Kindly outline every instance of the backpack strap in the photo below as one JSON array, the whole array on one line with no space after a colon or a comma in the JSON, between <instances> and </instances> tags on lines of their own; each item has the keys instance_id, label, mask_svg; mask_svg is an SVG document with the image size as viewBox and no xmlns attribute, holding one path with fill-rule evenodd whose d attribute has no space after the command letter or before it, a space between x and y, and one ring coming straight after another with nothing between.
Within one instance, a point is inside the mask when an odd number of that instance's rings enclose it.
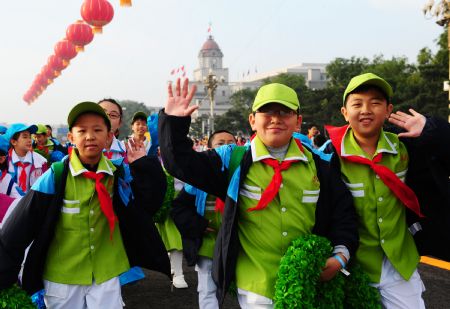
<instances>
[{"instance_id":1,"label":"backpack strap","mask_svg":"<svg viewBox=\"0 0 450 309\"><path fill-rule=\"evenodd\" d=\"M229 165L228 180L230 181L235 171L238 167L240 164L247 149L245 146L235 146L233 149L230 160Z\"/></svg>"},{"instance_id":2,"label":"backpack strap","mask_svg":"<svg viewBox=\"0 0 450 309\"><path fill-rule=\"evenodd\" d=\"M15 183L14 178L11 178L9 183L8 186L7 190L6 195L10 196L13 186Z\"/></svg>"}]
</instances>

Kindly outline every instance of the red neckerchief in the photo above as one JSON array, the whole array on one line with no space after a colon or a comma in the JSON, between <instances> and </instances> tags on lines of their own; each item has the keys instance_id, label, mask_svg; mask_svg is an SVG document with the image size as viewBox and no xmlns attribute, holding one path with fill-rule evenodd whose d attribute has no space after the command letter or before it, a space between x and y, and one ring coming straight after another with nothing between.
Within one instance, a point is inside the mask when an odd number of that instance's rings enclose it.
<instances>
[{"instance_id":1,"label":"red neckerchief","mask_svg":"<svg viewBox=\"0 0 450 309\"><path fill-rule=\"evenodd\" d=\"M215 203L215 212L219 212L223 214L225 204L223 200L217 197Z\"/></svg>"},{"instance_id":2,"label":"red neckerchief","mask_svg":"<svg viewBox=\"0 0 450 309\"><path fill-rule=\"evenodd\" d=\"M281 172L288 169L292 164L300 160L293 160L283 161L280 163L277 159L269 158L261 160L261 162L270 166L274 169L274 174L272 180L262 194L260 199L258 203L255 207L249 208L247 211L261 210L267 207L267 206L275 197L278 193L282 182L282 176ZM303 146L302 148L301 142L296 139L294 140L301 151L303 151ZM252 135L252 139L254 138Z\"/></svg>"},{"instance_id":3,"label":"red neckerchief","mask_svg":"<svg viewBox=\"0 0 450 309\"><path fill-rule=\"evenodd\" d=\"M378 165L382 158L382 153L378 153L372 160L354 155L348 155L342 156L341 147L343 139L348 128L348 125L342 127L324 126L328 132L333 145L334 146L339 157L350 162L367 165L378 175L383 182L394 194L402 203L404 205L420 217L424 217L420 211L420 206L417 197L412 189L400 180L397 175L384 165Z\"/></svg>"},{"instance_id":4,"label":"red neckerchief","mask_svg":"<svg viewBox=\"0 0 450 309\"><path fill-rule=\"evenodd\" d=\"M108 220L110 232L110 240L112 237L115 225L115 221L117 221L117 217L115 215L112 204L112 200L105 186L101 181L105 175L104 173L96 173L92 171L87 171L82 174L84 177L95 180L95 187L100 203L100 207L107 220Z\"/></svg>"},{"instance_id":5,"label":"red neckerchief","mask_svg":"<svg viewBox=\"0 0 450 309\"><path fill-rule=\"evenodd\" d=\"M47 156L49 152L49 150L47 146L40 146L38 144L36 148L41 151L43 151Z\"/></svg>"},{"instance_id":6,"label":"red neckerchief","mask_svg":"<svg viewBox=\"0 0 450 309\"><path fill-rule=\"evenodd\" d=\"M24 163L20 161L19 161L15 163L17 166L22 168L18 181L19 181L19 185L23 192L27 192L27 177L26 168L31 164L27 162Z\"/></svg>"}]
</instances>

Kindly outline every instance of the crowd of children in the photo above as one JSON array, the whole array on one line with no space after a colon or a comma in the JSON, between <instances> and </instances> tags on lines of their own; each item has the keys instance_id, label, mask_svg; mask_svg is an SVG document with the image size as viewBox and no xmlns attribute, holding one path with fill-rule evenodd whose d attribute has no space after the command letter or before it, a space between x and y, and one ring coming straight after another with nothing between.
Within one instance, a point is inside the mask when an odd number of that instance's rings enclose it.
<instances>
[{"instance_id":1,"label":"crowd of children","mask_svg":"<svg viewBox=\"0 0 450 309\"><path fill-rule=\"evenodd\" d=\"M450 243L450 219L448 181L450 166L450 125L443 119L427 117L413 110L393 113L393 88L383 79L371 72L353 77L344 92L341 113L348 124L342 127L327 126L321 133L316 125L309 125L307 136L299 133L302 123L301 106L295 91L287 86L275 83L262 86L256 95L249 118L250 125L255 134L248 140L224 130L215 131L205 142L189 138L190 115L199 107L190 104L197 88L186 80L169 86L167 103L158 116L137 112L133 116L130 124L133 134L124 141L118 139L123 117L122 105L112 99L80 103L74 106L67 117L69 147L63 146L53 137L49 126L16 123L0 130L0 291L17 283L29 294L42 293L44 305L50 308L122 308L121 285L143 278L142 268L159 271L171 278L175 288L188 288L182 269L183 254L188 266L195 266L198 276L199 308L220 308L232 284L236 285L237 297L241 308L274 308L275 288L280 261L293 241L310 234L321 235L330 241L332 252L319 272L320 281L330 281L351 262L359 264L379 293L383 308L426 308L421 295L425 289L417 269L420 255L428 254L450 261L450 248L441 244ZM167 216L156 224L153 217L167 201L166 189L176 193ZM383 130L386 120L398 128L394 133Z\"/></svg>"}]
</instances>

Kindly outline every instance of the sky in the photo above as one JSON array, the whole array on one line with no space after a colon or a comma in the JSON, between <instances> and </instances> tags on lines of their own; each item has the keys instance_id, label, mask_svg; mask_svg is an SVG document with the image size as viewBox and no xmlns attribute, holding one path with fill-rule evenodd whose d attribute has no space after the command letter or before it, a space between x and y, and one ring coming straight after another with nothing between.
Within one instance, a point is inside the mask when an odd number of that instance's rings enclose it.
<instances>
[{"instance_id":1,"label":"sky","mask_svg":"<svg viewBox=\"0 0 450 309\"><path fill-rule=\"evenodd\" d=\"M122 100L133 100L151 106L163 106L166 99L167 82L172 78L169 71L184 64L188 78L198 66L198 52L207 38L208 24L212 23L212 34L224 54L223 65L229 69L231 81L238 81L243 73L257 69L258 73L303 63L327 63L338 57L349 58L353 56L371 58L382 53L386 59L395 56L405 56L414 63L419 50L425 46L436 52L436 39L443 30L433 19L423 17L422 9L427 0L204 0L133 0L132 8L119 7L119 0L109 0L114 8L114 18L90 44L72 60L69 66L40 97L29 106L21 99L53 51L54 45L65 36L66 27L80 18L81 0L24 0L20 1L2 1L0 12L1 41L0 46L0 124L12 122L66 124L67 114L76 103L83 101L97 101L106 97Z\"/></svg>"}]
</instances>

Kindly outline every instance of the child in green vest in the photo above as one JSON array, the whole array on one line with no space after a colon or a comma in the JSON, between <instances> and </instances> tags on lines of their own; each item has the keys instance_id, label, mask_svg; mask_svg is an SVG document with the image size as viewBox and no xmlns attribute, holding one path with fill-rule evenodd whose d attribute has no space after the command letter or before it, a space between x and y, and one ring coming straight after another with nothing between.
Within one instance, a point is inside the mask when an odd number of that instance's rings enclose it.
<instances>
[{"instance_id":1,"label":"child in green vest","mask_svg":"<svg viewBox=\"0 0 450 309\"><path fill-rule=\"evenodd\" d=\"M409 226L406 219L407 213L415 214L419 218L423 216L415 192L405 184L412 157L404 143L399 138L405 137L411 143L411 138L432 134L434 125L425 129L427 122L429 126L433 121L412 110L407 114L400 112L392 113L393 106L390 102L393 94L391 86L383 79L373 73L366 73L355 77L350 81L344 93L341 111L348 125L341 127L326 126L337 155L332 162L339 166L344 181L352 194L359 220L360 245L356 253L356 259L361 265L381 294L381 299L385 308L425 308L421 294L425 290L417 269L420 257L412 235L420 229L420 225L416 224ZM406 131L398 135L383 131L383 125L387 119ZM423 143L424 148L431 154L436 150L434 146L429 148Z\"/></svg>"},{"instance_id":2,"label":"child in green vest","mask_svg":"<svg viewBox=\"0 0 450 309\"><path fill-rule=\"evenodd\" d=\"M207 309L218 308L218 302L216 296L216 286L212 278L212 263L215 241L217 237L217 233L221 223L224 203L218 198L189 185L187 183L184 187L173 201L172 205L171 214L172 218L181 234L183 245L183 253L189 267L194 265L198 275L198 285L197 289L198 293L199 309ZM208 138L208 149L215 149L224 145L235 144L237 139L228 131L224 130L217 130Z\"/></svg>"},{"instance_id":3,"label":"child in green vest","mask_svg":"<svg viewBox=\"0 0 450 309\"><path fill-rule=\"evenodd\" d=\"M118 276L133 266L139 266L160 271L170 276L169 262L162 242L152 222L152 215L161 206L166 186L165 177L157 159L148 157L142 144L131 140L127 146L128 171L125 166L115 167L103 154L103 150L112 136L110 120L102 108L94 102L84 102L75 106L68 115L68 138L75 147L63 163L55 163L33 186L28 194L22 198L15 210L3 225L0 239L0 289L7 288L17 281L17 277L26 247L32 243L26 258L21 285L31 295L45 287L45 301L48 308L123 308Z\"/></svg>"},{"instance_id":4,"label":"child in green vest","mask_svg":"<svg viewBox=\"0 0 450 309\"><path fill-rule=\"evenodd\" d=\"M301 123L300 106L296 92L287 86L274 83L260 88L253 104L249 122L256 134L246 149L239 166L234 170L233 175L228 175L232 153L236 146L230 145L203 152L195 152L192 148L192 142L188 137L190 116L199 106L189 106L196 90L195 84L189 89L187 80L182 84L177 80L174 94L171 84L168 90L169 97L164 110L159 113L159 137L162 157L166 168L175 177L225 201L224 212L221 225L216 242L213 260L213 277L217 287L217 298L220 306L232 281L237 283L239 304L244 308L273 308L274 289L280 260L293 240L312 233L328 237L334 247L334 255L329 258L321 274L321 280L330 280L343 267L357 247L357 223L351 196L337 173L330 171L327 163L301 145L297 139L292 138L292 134L299 129Z\"/></svg>"}]
</instances>

